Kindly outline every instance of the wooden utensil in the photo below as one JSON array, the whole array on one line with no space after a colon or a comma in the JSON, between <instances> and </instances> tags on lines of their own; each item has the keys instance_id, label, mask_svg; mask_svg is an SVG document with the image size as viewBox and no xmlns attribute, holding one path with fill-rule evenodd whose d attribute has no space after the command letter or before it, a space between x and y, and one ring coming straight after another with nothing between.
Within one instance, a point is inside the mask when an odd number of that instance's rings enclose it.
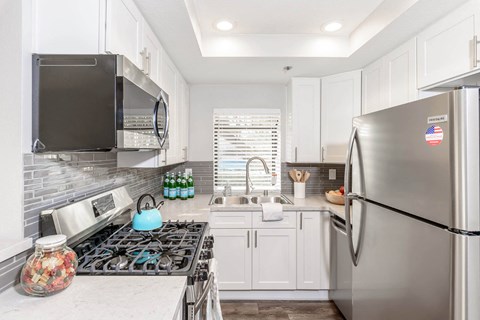
<instances>
[{"instance_id":1,"label":"wooden utensil","mask_svg":"<svg viewBox=\"0 0 480 320\"><path fill-rule=\"evenodd\" d=\"M294 171L295 170L290 170L289 173L290 176L295 183L296 181L296 175Z\"/></svg>"},{"instance_id":2,"label":"wooden utensil","mask_svg":"<svg viewBox=\"0 0 480 320\"><path fill-rule=\"evenodd\" d=\"M308 178L309 180L310 175L311 174L307 171L306 170L304 177L304 182L307 182Z\"/></svg>"},{"instance_id":3,"label":"wooden utensil","mask_svg":"<svg viewBox=\"0 0 480 320\"><path fill-rule=\"evenodd\" d=\"M301 171L296 171L296 178L297 178L296 182L301 182L302 176L302 175Z\"/></svg>"}]
</instances>

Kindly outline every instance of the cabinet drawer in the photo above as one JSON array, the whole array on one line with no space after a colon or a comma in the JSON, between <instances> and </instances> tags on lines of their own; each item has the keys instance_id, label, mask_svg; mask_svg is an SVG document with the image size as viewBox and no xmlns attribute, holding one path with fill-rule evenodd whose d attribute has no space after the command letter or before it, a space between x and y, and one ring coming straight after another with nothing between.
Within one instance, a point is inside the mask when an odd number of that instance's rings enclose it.
<instances>
[{"instance_id":1,"label":"cabinet drawer","mask_svg":"<svg viewBox=\"0 0 480 320\"><path fill-rule=\"evenodd\" d=\"M229 228L233 229L248 228L252 228L252 212L244 212L226 211L224 212L211 212L209 216L209 223L211 228Z\"/></svg>"},{"instance_id":2,"label":"cabinet drawer","mask_svg":"<svg viewBox=\"0 0 480 320\"><path fill-rule=\"evenodd\" d=\"M263 221L262 216L262 212L253 212L253 228L260 228L264 229L277 228L287 229L292 228L296 228L296 212L286 212L282 213L284 214L283 220L279 221Z\"/></svg>"}]
</instances>

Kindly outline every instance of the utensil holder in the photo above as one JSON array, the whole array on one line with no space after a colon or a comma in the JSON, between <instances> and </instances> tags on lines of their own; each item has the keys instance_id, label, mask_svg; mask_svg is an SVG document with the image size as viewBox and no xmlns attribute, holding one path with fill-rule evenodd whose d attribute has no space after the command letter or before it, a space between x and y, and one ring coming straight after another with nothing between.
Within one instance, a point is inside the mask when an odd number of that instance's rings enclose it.
<instances>
[{"instance_id":1,"label":"utensil holder","mask_svg":"<svg viewBox=\"0 0 480 320\"><path fill-rule=\"evenodd\" d=\"M307 185L303 182L294 182L294 198L305 198L305 185Z\"/></svg>"}]
</instances>

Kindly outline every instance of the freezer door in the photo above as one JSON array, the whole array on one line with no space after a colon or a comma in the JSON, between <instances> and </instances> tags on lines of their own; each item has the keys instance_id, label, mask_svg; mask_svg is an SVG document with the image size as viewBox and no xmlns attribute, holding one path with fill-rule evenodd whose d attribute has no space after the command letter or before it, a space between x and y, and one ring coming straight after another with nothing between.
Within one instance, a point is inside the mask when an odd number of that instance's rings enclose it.
<instances>
[{"instance_id":1,"label":"freezer door","mask_svg":"<svg viewBox=\"0 0 480 320\"><path fill-rule=\"evenodd\" d=\"M355 190L355 180L359 179L355 174L355 157L354 159L353 192L362 193L365 198L446 226L461 230L480 231L479 185L479 90L471 88L458 90L355 118L352 126L357 127L356 148L360 150L364 174L364 190Z\"/></svg>"},{"instance_id":2,"label":"freezer door","mask_svg":"<svg viewBox=\"0 0 480 320\"><path fill-rule=\"evenodd\" d=\"M404 320L449 319L451 258L451 234L444 230L372 204L366 203L365 215L360 215L354 209L354 239L362 239L360 245L356 243L358 254L358 265L353 268L353 320ZM358 230L362 230L363 234L359 237Z\"/></svg>"}]
</instances>

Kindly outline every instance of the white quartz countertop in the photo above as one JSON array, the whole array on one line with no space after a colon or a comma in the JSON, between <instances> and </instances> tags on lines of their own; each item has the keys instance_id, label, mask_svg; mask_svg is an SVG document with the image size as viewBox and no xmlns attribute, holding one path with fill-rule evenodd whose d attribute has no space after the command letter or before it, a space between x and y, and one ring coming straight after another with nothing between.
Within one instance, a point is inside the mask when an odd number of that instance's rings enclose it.
<instances>
[{"instance_id":1,"label":"white quartz countertop","mask_svg":"<svg viewBox=\"0 0 480 320\"><path fill-rule=\"evenodd\" d=\"M191 220L207 222L210 211L261 211L261 205L209 205L212 195L208 195L196 195L195 198L186 200L164 200L165 204L160 210L164 221L169 220ZM293 202L293 205L283 205L283 209L286 211L329 211L344 219L344 206L329 203L323 195L312 195L302 199L293 197L293 195L286 195L287 198Z\"/></svg>"},{"instance_id":2,"label":"white quartz countertop","mask_svg":"<svg viewBox=\"0 0 480 320\"><path fill-rule=\"evenodd\" d=\"M45 320L43 319L54 320L116 319L169 320L174 319L179 311L186 286L187 277L119 276L76 276L70 287L56 294L46 297L34 297L25 295L20 286L8 289L0 295L0 319L5 320L34 319Z\"/></svg>"}]
</instances>

